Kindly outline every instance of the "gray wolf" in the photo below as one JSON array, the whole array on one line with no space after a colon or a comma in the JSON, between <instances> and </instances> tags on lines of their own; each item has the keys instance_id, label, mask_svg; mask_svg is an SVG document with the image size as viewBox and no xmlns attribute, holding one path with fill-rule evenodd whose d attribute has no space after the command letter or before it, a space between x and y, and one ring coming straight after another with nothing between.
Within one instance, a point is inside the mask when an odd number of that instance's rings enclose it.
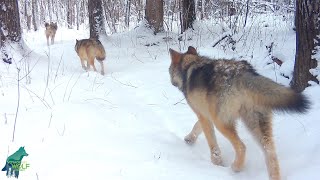
<instances>
[{"instance_id":1,"label":"gray wolf","mask_svg":"<svg viewBox=\"0 0 320 180\"><path fill-rule=\"evenodd\" d=\"M21 163L22 160L24 156L28 156L28 155L25 150L24 147L20 147L16 152L7 158L6 163L2 171L6 171L7 178L13 176L13 172L15 178L18 178L19 174L19 170Z\"/></svg>"},{"instance_id":2,"label":"gray wolf","mask_svg":"<svg viewBox=\"0 0 320 180\"><path fill-rule=\"evenodd\" d=\"M96 68L94 64L94 59L96 58L100 64L101 66L101 74L104 75L104 67L103 62L105 59L106 55L104 47L101 42L97 39L90 38L92 39L88 39L76 40L75 49L80 59L81 63L83 69L88 70L90 69L90 64L93 68L95 72L96 70ZM85 67L84 61L87 61L87 67Z\"/></svg>"},{"instance_id":3,"label":"gray wolf","mask_svg":"<svg viewBox=\"0 0 320 180\"><path fill-rule=\"evenodd\" d=\"M235 151L235 158L231 168L236 172L240 171L244 168L246 147L238 135L236 128L237 119L241 119L244 124L262 148L270 179L278 180L281 178L279 165L273 138L272 125L272 111L275 110L290 112L305 113L310 106L309 100L302 94L296 92L269 79L258 74L250 64L246 61L239 61L223 59L212 59L198 55L196 49L190 46L186 53L181 53L174 50L170 49L171 63L169 70L172 85L176 86L184 95L189 105L198 118L192 130L185 138L186 143L193 144L197 139L200 133L203 131L210 149L212 163L218 165L224 165L221 156L221 152L216 139L213 126L215 126L231 143Z\"/></svg>"},{"instance_id":4,"label":"gray wolf","mask_svg":"<svg viewBox=\"0 0 320 180\"><path fill-rule=\"evenodd\" d=\"M51 22L50 24L46 22L45 25L45 29L46 27L45 33L47 41L47 45L49 46L49 36L51 39L51 44L54 44L54 40L56 32L58 28L57 23L55 23Z\"/></svg>"}]
</instances>

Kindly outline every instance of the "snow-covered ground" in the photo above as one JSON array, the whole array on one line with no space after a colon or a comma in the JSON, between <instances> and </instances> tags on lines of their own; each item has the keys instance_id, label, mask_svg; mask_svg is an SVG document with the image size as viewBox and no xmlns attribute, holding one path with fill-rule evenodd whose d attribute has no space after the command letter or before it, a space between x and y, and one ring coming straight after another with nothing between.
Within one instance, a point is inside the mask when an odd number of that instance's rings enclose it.
<instances>
[{"instance_id":1,"label":"snow-covered ground","mask_svg":"<svg viewBox=\"0 0 320 180\"><path fill-rule=\"evenodd\" d=\"M31 166L20 174L19 180L52 180L63 179L67 180L144 179L184 179L224 179L257 179L261 180L268 179L267 171L262 152L245 128L239 123L240 135L247 147L247 156L245 169L239 173L233 173L230 167L234 157L233 149L228 141L217 131L217 135L223 158L227 167L214 166L210 160L209 151L204 135L200 136L197 142L192 146L187 145L182 138L191 130L196 118L194 114L183 99L182 93L171 85L168 70L170 59L168 52L169 47L184 52L189 45L196 47L199 53L214 58L224 57L229 58L246 59L256 68L259 73L287 86L291 82L280 74L292 77L295 52L295 34L289 21L273 15L267 16L257 16L249 22L247 28L233 37L237 42L234 52L224 41L212 49L213 44L225 34L222 23L206 22L196 23L194 31L190 31L182 36L182 41L178 41L178 35L171 32L160 33L156 36L142 25L128 32L112 35L101 40L107 52L105 64L106 75L102 76L94 71L85 72L81 67L79 59L74 49L76 39L88 38L89 33L88 29L75 30L59 27L56 36L56 43L48 48L43 28L37 32L24 32L25 51L21 51L16 45L8 49L9 55L14 57L15 61L11 66L0 61L0 164L4 166L7 156L15 152L20 146L24 146L29 155L23 159ZM274 135L283 179L320 179L320 120L320 89L318 84L307 88L304 93L313 101L312 109L305 115L274 113ZM20 99L14 142L11 141L19 95ZM273 63L269 64L271 55L276 56L285 62L281 67ZM274 41L272 55L265 49ZM6 179L5 172L1 172L0 179ZM95 66L100 70L99 62Z\"/></svg>"}]
</instances>

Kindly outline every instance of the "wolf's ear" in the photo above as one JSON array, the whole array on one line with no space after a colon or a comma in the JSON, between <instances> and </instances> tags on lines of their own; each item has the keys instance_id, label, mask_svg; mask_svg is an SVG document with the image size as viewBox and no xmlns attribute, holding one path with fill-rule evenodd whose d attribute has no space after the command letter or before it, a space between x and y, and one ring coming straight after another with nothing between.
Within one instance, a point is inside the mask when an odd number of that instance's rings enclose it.
<instances>
[{"instance_id":1,"label":"wolf's ear","mask_svg":"<svg viewBox=\"0 0 320 180\"><path fill-rule=\"evenodd\" d=\"M78 43L79 40L76 39L76 43Z\"/></svg>"},{"instance_id":2,"label":"wolf's ear","mask_svg":"<svg viewBox=\"0 0 320 180\"><path fill-rule=\"evenodd\" d=\"M178 52L170 48L169 51L170 51L171 59L172 63L174 64L178 64L179 63L181 58L181 54Z\"/></svg>"},{"instance_id":3,"label":"wolf's ear","mask_svg":"<svg viewBox=\"0 0 320 180\"><path fill-rule=\"evenodd\" d=\"M195 48L191 46L189 46L188 49L187 53L186 51L187 54L198 55L198 54Z\"/></svg>"}]
</instances>

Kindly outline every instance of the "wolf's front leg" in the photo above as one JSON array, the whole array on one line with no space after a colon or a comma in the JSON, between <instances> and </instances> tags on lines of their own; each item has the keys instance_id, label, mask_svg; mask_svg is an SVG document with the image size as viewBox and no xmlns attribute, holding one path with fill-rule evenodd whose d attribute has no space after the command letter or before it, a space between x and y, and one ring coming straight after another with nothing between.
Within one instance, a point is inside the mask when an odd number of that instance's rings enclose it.
<instances>
[{"instance_id":1,"label":"wolf's front leg","mask_svg":"<svg viewBox=\"0 0 320 180\"><path fill-rule=\"evenodd\" d=\"M191 145L195 143L199 135L200 133L201 135L202 130L201 125L199 121L197 121L194 125L192 131L187 135L186 135L184 139L186 143Z\"/></svg>"},{"instance_id":2,"label":"wolf's front leg","mask_svg":"<svg viewBox=\"0 0 320 180\"><path fill-rule=\"evenodd\" d=\"M210 120L199 114L197 114L199 119L200 124L203 131L207 140L210 150L211 156L211 160L213 164L223 166L223 162L221 156L221 152L219 146L218 146L214 130L214 128Z\"/></svg>"},{"instance_id":3,"label":"wolf's front leg","mask_svg":"<svg viewBox=\"0 0 320 180\"><path fill-rule=\"evenodd\" d=\"M47 41L47 46L49 46L49 37L48 36L46 37Z\"/></svg>"},{"instance_id":4,"label":"wolf's front leg","mask_svg":"<svg viewBox=\"0 0 320 180\"><path fill-rule=\"evenodd\" d=\"M54 36L52 36L51 39L51 43L53 46L54 42Z\"/></svg>"}]
</instances>

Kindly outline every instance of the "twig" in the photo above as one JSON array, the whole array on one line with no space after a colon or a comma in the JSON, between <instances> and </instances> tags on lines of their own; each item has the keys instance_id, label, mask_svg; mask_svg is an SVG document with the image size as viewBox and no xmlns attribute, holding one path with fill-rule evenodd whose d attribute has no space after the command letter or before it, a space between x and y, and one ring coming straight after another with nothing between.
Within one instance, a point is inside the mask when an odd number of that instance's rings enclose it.
<instances>
[{"instance_id":1,"label":"twig","mask_svg":"<svg viewBox=\"0 0 320 180\"><path fill-rule=\"evenodd\" d=\"M16 111L14 125L12 140L12 142L14 142L15 134L16 124L19 110L20 104L20 83L19 79L20 75L20 70L21 69L17 68L18 72L18 79L17 77L18 85L18 99Z\"/></svg>"},{"instance_id":2,"label":"twig","mask_svg":"<svg viewBox=\"0 0 320 180\"><path fill-rule=\"evenodd\" d=\"M5 113L4 112L5 124L7 124L7 114Z\"/></svg>"},{"instance_id":3,"label":"twig","mask_svg":"<svg viewBox=\"0 0 320 180\"><path fill-rule=\"evenodd\" d=\"M60 136L64 136L65 128L65 123L63 129L62 133L61 134L58 129L57 127L57 131Z\"/></svg>"},{"instance_id":4,"label":"twig","mask_svg":"<svg viewBox=\"0 0 320 180\"><path fill-rule=\"evenodd\" d=\"M70 93L69 91L68 102L69 100L74 87L77 83L81 75L80 73L76 81L71 88Z\"/></svg>"},{"instance_id":5,"label":"twig","mask_svg":"<svg viewBox=\"0 0 320 180\"><path fill-rule=\"evenodd\" d=\"M26 87L22 85L22 87L26 89L29 93L31 93L37 97L43 104L46 108L50 108L52 107L48 104L50 103L47 103L44 99L39 96L34 92L30 90Z\"/></svg>"},{"instance_id":6,"label":"twig","mask_svg":"<svg viewBox=\"0 0 320 180\"><path fill-rule=\"evenodd\" d=\"M184 100L186 99L184 98L174 104L175 105L179 104L180 103Z\"/></svg>"},{"instance_id":7,"label":"twig","mask_svg":"<svg viewBox=\"0 0 320 180\"><path fill-rule=\"evenodd\" d=\"M92 98L90 99L85 99L85 101L97 100L101 100L107 102L112 105L115 105L113 103L105 99L99 98Z\"/></svg>"},{"instance_id":8,"label":"twig","mask_svg":"<svg viewBox=\"0 0 320 180\"><path fill-rule=\"evenodd\" d=\"M168 100L169 98L167 96L165 91L162 92L164 93L162 93L164 97Z\"/></svg>"},{"instance_id":9,"label":"twig","mask_svg":"<svg viewBox=\"0 0 320 180\"><path fill-rule=\"evenodd\" d=\"M46 85L43 97L45 97L47 89L49 84L50 72L50 46L49 48L49 54L47 54L48 58L48 63L47 72L47 76Z\"/></svg>"},{"instance_id":10,"label":"twig","mask_svg":"<svg viewBox=\"0 0 320 180\"><path fill-rule=\"evenodd\" d=\"M31 69L32 70L29 70L27 74L18 80L22 80L28 76L32 71L39 61L41 59L39 58L36 63L35 63Z\"/></svg>"},{"instance_id":11,"label":"twig","mask_svg":"<svg viewBox=\"0 0 320 180\"><path fill-rule=\"evenodd\" d=\"M50 118L48 128L50 128L51 124L52 116L53 118L52 112Z\"/></svg>"},{"instance_id":12,"label":"twig","mask_svg":"<svg viewBox=\"0 0 320 180\"><path fill-rule=\"evenodd\" d=\"M68 82L64 93L63 100L64 101L66 94L67 89L71 80L72 79L74 74L72 74L72 75Z\"/></svg>"},{"instance_id":13,"label":"twig","mask_svg":"<svg viewBox=\"0 0 320 180\"><path fill-rule=\"evenodd\" d=\"M137 57L135 53L132 55L137 61L138 61L142 63L145 63Z\"/></svg>"},{"instance_id":14,"label":"twig","mask_svg":"<svg viewBox=\"0 0 320 180\"><path fill-rule=\"evenodd\" d=\"M215 47L217 45L226 38L230 36L229 34L222 37L222 38L215 43L212 47Z\"/></svg>"},{"instance_id":15,"label":"twig","mask_svg":"<svg viewBox=\"0 0 320 180\"><path fill-rule=\"evenodd\" d=\"M123 85L135 88L139 88L130 84L123 83L115 78L113 77L113 73L111 73L111 77L116 81Z\"/></svg>"},{"instance_id":16,"label":"twig","mask_svg":"<svg viewBox=\"0 0 320 180\"><path fill-rule=\"evenodd\" d=\"M57 77L59 68L60 68L60 65L62 60L63 54L65 52L63 52L60 59L57 69L54 80L54 84Z\"/></svg>"}]
</instances>

